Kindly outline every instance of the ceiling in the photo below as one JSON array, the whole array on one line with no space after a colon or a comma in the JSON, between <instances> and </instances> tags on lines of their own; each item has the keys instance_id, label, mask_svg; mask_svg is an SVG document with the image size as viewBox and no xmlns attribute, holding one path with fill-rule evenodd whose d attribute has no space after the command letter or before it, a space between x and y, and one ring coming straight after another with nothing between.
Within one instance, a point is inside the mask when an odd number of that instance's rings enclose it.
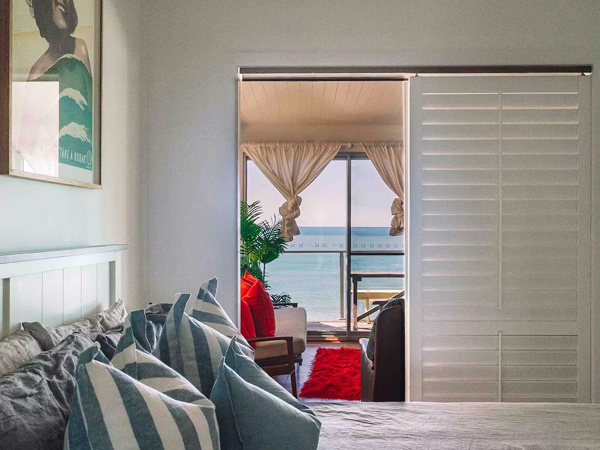
<instances>
[{"instance_id":1,"label":"ceiling","mask_svg":"<svg viewBox=\"0 0 600 450\"><path fill-rule=\"evenodd\" d=\"M324 125L332 124L339 125L401 125L403 120L403 82L399 81L245 81L241 83L240 104L240 118L242 126L263 125L299 126Z\"/></svg>"}]
</instances>

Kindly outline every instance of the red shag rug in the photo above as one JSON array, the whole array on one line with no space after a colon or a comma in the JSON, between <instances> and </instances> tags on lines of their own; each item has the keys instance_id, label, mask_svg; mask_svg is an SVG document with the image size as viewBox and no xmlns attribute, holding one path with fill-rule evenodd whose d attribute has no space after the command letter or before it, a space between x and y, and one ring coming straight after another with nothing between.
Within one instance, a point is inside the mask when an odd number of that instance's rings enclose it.
<instances>
[{"instance_id":1,"label":"red shag rug","mask_svg":"<svg viewBox=\"0 0 600 450\"><path fill-rule=\"evenodd\" d=\"M309 378L302 388L299 397L356 401L360 400L361 394L360 349L343 348L318 348Z\"/></svg>"}]
</instances>

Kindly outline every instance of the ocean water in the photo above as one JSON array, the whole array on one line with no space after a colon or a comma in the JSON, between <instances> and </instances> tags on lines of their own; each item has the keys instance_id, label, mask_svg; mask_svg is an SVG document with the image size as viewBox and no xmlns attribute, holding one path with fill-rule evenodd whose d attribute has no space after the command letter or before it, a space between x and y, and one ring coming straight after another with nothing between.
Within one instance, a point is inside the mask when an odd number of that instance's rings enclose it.
<instances>
[{"instance_id":1,"label":"ocean water","mask_svg":"<svg viewBox=\"0 0 600 450\"><path fill-rule=\"evenodd\" d=\"M342 227L302 227L299 235L289 244L287 252L276 260L267 265L267 276L271 292L289 294L295 302L306 309L310 320L337 320L340 316L340 254L345 258L346 242L346 229ZM390 237L388 227L356 227L352 229L351 251L385 251L396 252L404 250L404 236ZM352 271L395 272L404 272L404 255L364 256L353 255L352 260ZM359 283L359 289L375 289L398 290L404 289L404 279L394 278L390 279L367 279ZM359 302L359 312L364 310L364 302ZM345 271L345 259L342 266ZM321 253L304 253L317 251Z\"/></svg>"}]
</instances>

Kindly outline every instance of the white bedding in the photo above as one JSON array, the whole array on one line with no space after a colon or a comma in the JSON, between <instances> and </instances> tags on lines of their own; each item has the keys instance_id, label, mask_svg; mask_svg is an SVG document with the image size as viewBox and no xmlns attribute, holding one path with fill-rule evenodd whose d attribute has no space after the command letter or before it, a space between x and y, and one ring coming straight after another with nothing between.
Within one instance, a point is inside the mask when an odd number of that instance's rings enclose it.
<instances>
[{"instance_id":1,"label":"white bedding","mask_svg":"<svg viewBox=\"0 0 600 450\"><path fill-rule=\"evenodd\" d=\"M544 449L561 450L600 449L600 405L578 404L452 403L371 403L350 402L346 403L310 403L322 423L319 450L372 449L376 450L401 449L421 450L478 449L520 449L533 450Z\"/></svg>"}]
</instances>

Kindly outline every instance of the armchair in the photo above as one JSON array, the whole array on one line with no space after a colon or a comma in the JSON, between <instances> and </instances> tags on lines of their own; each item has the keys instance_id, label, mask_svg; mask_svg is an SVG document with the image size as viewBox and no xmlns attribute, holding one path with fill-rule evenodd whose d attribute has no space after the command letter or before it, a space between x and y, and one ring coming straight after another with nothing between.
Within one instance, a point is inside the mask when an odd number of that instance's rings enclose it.
<instances>
[{"instance_id":1,"label":"armchair","mask_svg":"<svg viewBox=\"0 0 600 450\"><path fill-rule=\"evenodd\" d=\"M291 307L293 308L275 309L276 337L260 337L248 339L250 343L254 344L255 352L255 362L268 374L272 376L279 375L291 375L292 394L297 398L297 382L296 363L302 365L302 353L306 350L307 336L307 314L304 308Z\"/></svg>"},{"instance_id":2,"label":"armchair","mask_svg":"<svg viewBox=\"0 0 600 450\"><path fill-rule=\"evenodd\" d=\"M404 305L399 305L381 311L376 319L377 325L375 340L374 361L369 358L367 350L368 339L360 339L361 351L361 401L366 402L380 402L405 401L405 333L404 318L405 312Z\"/></svg>"}]
</instances>

